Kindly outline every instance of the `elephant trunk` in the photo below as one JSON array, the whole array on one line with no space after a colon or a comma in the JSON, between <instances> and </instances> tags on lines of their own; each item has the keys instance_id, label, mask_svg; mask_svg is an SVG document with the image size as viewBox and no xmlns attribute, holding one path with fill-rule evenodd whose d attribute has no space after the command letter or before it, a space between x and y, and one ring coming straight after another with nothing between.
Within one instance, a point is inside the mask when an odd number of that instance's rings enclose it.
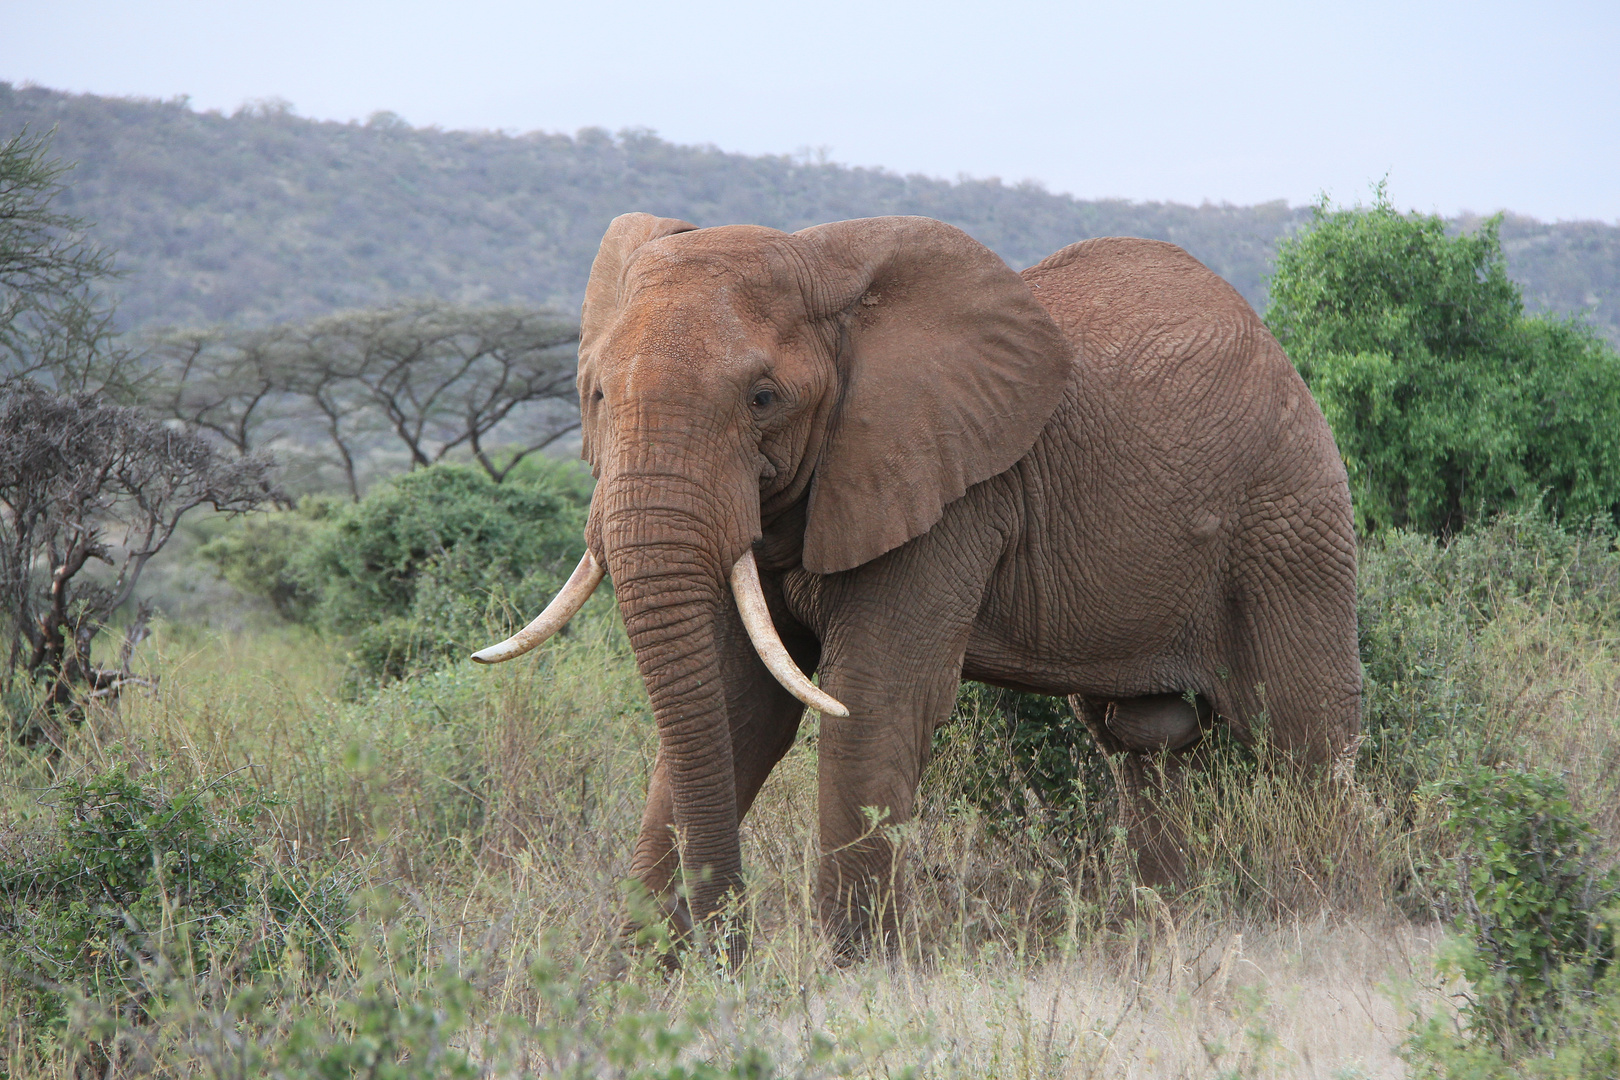
<instances>
[{"instance_id":1,"label":"elephant trunk","mask_svg":"<svg viewBox=\"0 0 1620 1080\"><path fill-rule=\"evenodd\" d=\"M732 603L722 567L728 555L725 524L703 508L703 494L668 476L644 477L622 474L604 482L596 497L601 503L601 539L626 630L653 709L671 787L677 843L691 911L696 920L712 916L742 879L733 755L718 643L725 605Z\"/></svg>"}]
</instances>

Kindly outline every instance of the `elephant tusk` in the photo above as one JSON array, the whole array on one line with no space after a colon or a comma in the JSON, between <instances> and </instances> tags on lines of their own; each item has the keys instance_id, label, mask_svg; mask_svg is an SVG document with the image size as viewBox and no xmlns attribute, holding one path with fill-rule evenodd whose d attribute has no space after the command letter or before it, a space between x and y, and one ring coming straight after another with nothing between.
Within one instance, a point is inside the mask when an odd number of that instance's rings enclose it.
<instances>
[{"instance_id":1,"label":"elephant tusk","mask_svg":"<svg viewBox=\"0 0 1620 1080\"><path fill-rule=\"evenodd\" d=\"M517 657L537 647L558 631L577 613L603 580L604 571L588 549L563 588L539 615L520 631L502 642L474 653L470 659L481 664L494 664Z\"/></svg>"},{"instance_id":2,"label":"elephant tusk","mask_svg":"<svg viewBox=\"0 0 1620 1080\"><path fill-rule=\"evenodd\" d=\"M792 659L775 630L761 586L754 556L750 549L737 561L730 575L730 581L745 628L756 651L771 673L785 689L800 701L824 714L839 717L847 717L850 713L845 706L810 682Z\"/></svg>"}]
</instances>

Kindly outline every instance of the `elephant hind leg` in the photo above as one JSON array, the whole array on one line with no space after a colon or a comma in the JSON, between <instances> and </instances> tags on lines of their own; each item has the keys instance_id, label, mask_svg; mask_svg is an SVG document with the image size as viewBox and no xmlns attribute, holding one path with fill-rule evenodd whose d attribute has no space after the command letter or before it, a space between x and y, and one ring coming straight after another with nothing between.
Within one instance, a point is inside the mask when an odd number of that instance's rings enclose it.
<instances>
[{"instance_id":1,"label":"elephant hind leg","mask_svg":"<svg viewBox=\"0 0 1620 1080\"><path fill-rule=\"evenodd\" d=\"M1356 623L1356 549L1342 477L1336 465L1314 484L1292 476L1253 493L1266 510L1246 525L1236 549L1221 653L1230 666L1217 689L1217 709L1241 742L1280 751L1283 759L1309 772L1321 770L1350 745L1360 727L1361 670Z\"/></svg>"},{"instance_id":2,"label":"elephant hind leg","mask_svg":"<svg viewBox=\"0 0 1620 1080\"><path fill-rule=\"evenodd\" d=\"M1184 882L1187 870L1182 832L1168 810L1204 734L1214 721L1214 710L1208 699L1200 695L1190 702L1180 694L1160 694L1114 700L1071 696L1068 702L1108 756L1119 791L1119 823L1126 829L1126 841L1135 857L1138 881L1150 886L1175 886Z\"/></svg>"},{"instance_id":3,"label":"elephant hind leg","mask_svg":"<svg viewBox=\"0 0 1620 1080\"><path fill-rule=\"evenodd\" d=\"M1277 761L1311 774L1325 768L1352 743L1360 727L1361 670L1356 633L1353 567L1350 576L1317 594L1307 584L1256 578L1243 589L1232 608L1228 632L1230 665L1217 689L1217 709L1237 740L1258 751L1276 751Z\"/></svg>"}]
</instances>

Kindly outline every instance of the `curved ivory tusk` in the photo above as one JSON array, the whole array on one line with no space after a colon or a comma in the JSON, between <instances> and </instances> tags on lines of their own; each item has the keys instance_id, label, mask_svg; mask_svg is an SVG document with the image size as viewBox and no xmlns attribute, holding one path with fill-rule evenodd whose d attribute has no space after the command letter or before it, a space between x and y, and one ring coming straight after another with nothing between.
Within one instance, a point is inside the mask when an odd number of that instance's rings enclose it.
<instances>
[{"instance_id":1,"label":"curved ivory tusk","mask_svg":"<svg viewBox=\"0 0 1620 1080\"><path fill-rule=\"evenodd\" d=\"M588 549L563 588L539 615L520 631L499 644L488 647L472 655L471 660L484 664L497 663L517 657L537 647L563 627L579 610L598 587L605 573Z\"/></svg>"},{"instance_id":2,"label":"curved ivory tusk","mask_svg":"<svg viewBox=\"0 0 1620 1080\"><path fill-rule=\"evenodd\" d=\"M846 717L850 714L845 706L811 683L790 656L775 630L761 586L754 556L750 549L737 561L730 575L731 585L745 626L757 653L775 678L797 699L822 713L838 717Z\"/></svg>"}]
</instances>

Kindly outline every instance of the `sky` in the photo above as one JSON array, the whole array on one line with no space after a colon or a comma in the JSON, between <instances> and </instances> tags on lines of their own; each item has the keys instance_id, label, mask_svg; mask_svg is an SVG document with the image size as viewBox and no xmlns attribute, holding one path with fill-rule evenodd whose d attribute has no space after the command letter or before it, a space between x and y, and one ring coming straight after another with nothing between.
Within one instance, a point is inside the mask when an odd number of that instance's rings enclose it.
<instances>
[{"instance_id":1,"label":"sky","mask_svg":"<svg viewBox=\"0 0 1620 1080\"><path fill-rule=\"evenodd\" d=\"M929 176L1029 180L1080 197L1187 202L1362 201L1383 176L1398 206L1449 214L1505 209L1549 220L1620 220L1620 2L1261 3L830 0L783 2L580 0L573 2L349 0L0 0L0 80L96 94L190 98L193 108L229 111L255 99L284 98L300 116L351 121L388 109L414 125L509 131L650 128L666 139L748 153L794 154Z\"/></svg>"}]
</instances>

